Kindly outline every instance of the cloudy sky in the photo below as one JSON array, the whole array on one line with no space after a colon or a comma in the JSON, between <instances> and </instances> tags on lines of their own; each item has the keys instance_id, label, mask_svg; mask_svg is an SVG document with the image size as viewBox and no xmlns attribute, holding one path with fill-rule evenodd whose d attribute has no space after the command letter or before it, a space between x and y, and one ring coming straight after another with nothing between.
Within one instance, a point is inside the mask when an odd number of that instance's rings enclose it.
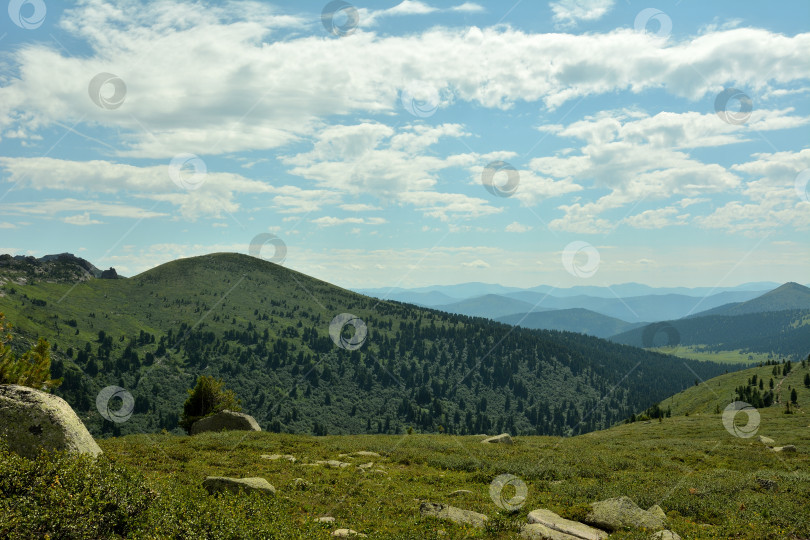
<instances>
[{"instance_id":1,"label":"cloudy sky","mask_svg":"<svg viewBox=\"0 0 810 540\"><path fill-rule=\"evenodd\" d=\"M727 286L749 281L808 281L810 212L810 2L768 3L616 0L371 2L217 2L12 0L0 28L0 253L41 255L68 251L129 276L176 258L220 251L236 251L279 260L285 245L284 265L345 287L412 286L479 281L519 286L603 285L633 281L654 285Z\"/></svg>"}]
</instances>

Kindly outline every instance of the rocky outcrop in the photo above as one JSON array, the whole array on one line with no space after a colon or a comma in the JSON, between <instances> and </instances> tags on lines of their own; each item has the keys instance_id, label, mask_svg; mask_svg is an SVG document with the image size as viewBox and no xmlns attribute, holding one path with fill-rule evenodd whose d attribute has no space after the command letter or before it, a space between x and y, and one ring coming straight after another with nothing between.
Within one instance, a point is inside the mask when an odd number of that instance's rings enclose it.
<instances>
[{"instance_id":1,"label":"rocky outcrop","mask_svg":"<svg viewBox=\"0 0 810 540\"><path fill-rule=\"evenodd\" d=\"M56 396L27 387L15 385L0 385L0 436L13 451L27 458L34 458L43 449L69 452L96 456L103 453L82 422L67 402Z\"/></svg>"},{"instance_id":2,"label":"rocky outcrop","mask_svg":"<svg viewBox=\"0 0 810 540\"><path fill-rule=\"evenodd\" d=\"M623 496L597 502L591 504L591 511L585 516L585 522L605 530L612 531L627 528L644 529L654 531L665 529L666 520L652 512L641 509L630 498Z\"/></svg>"},{"instance_id":3,"label":"rocky outcrop","mask_svg":"<svg viewBox=\"0 0 810 540\"><path fill-rule=\"evenodd\" d=\"M438 503L423 502L420 507L420 513L424 516L434 517L440 519L452 521L456 523L469 525L478 528L483 528L488 518L486 515L467 510L462 509L447 505Z\"/></svg>"},{"instance_id":4,"label":"rocky outcrop","mask_svg":"<svg viewBox=\"0 0 810 540\"><path fill-rule=\"evenodd\" d=\"M276 491L274 487L266 479L259 477L244 478L214 477L206 477L203 483L203 487L211 494L219 492L228 491L235 493L242 491L255 491L274 495Z\"/></svg>"},{"instance_id":5,"label":"rocky outcrop","mask_svg":"<svg viewBox=\"0 0 810 540\"><path fill-rule=\"evenodd\" d=\"M603 540L608 538L608 534L602 531L581 523L563 518L550 510L543 509L534 510L528 514L528 520L529 526L523 528L525 530L541 532L547 534L543 529L547 529L568 535L568 537L583 540ZM543 526L533 528L530 526L535 524ZM523 536L525 537L532 538L532 536ZM534 536L536 537L543 538L543 536Z\"/></svg>"},{"instance_id":6,"label":"rocky outcrop","mask_svg":"<svg viewBox=\"0 0 810 540\"><path fill-rule=\"evenodd\" d=\"M261 428L253 417L249 415L228 410L223 411L196 421L191 427L190 434L194 435L205 432L217 432L227 430L261 431Z\"/></svg>"},{"instance_id":7,"label":"rocky outcrop","mask_svg":"<svg viewBox=\"0 0 810 540\"><path fill-rule=\"evenodd\" d=\"M513 441L511 437L508 433L504 433L496 436L489 437L481 441L481 443L498 443L512 445Z\"/></svg>"}]
</instances>

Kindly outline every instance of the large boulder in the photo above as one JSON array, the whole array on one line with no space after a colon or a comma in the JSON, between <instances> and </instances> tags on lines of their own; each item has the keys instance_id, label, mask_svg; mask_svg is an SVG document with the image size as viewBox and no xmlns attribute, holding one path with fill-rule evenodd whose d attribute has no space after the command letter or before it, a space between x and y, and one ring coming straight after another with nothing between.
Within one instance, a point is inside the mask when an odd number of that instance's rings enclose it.
<instances>
[{"instance_id":1,"label":"large boulder","mask_svg":"<svg viewBox=\"0 0 810 540\"><path fill-rule=\"evenodd\" d=\"M242 478L218 477L206 477L203 483L203 487L211 494L219 492L228 491L235 493L242 491L255 491L274 495L276 492L275 488L265 479L260 477Z\"/></svg>"},{"instance_id":2,"label":"large boulder","mask_svg":"<svg viewBox=\"0 0 810 540\"><path fill-rule=\"evenodd\" d=\"M513 441L511 437L508 433L504 433L496 436L489 437L481 441L481 443L498 443L512 445Z\"/></svg>"},{"instance_id":3,"label":"large boulder","mask_svg":"<svg viewBox=\"0 0 810 540\"><path fill-rule=\"evenodd\" d=\"M11 449L25 458L34 458L43 449L61 451L98 456L102 451L79 418L68 403L61 398L35 389L16 385L0 385L0 437L5 440Z\"/></svg>"},{"instance_id":4,"label":"large boulder","mask_svg":"<svg viewBox=\"0 0 810 540\"><path fill-rule=\"evenodd\" d=\"M527 534L537 530L541 531L548 536L548 533L543 529L549 529L577 539L588 540L603 540L608 538L608 534L602 531L581 523L563 518L550 510L540 509L531 511L528 515L528 523L542 525L542 527L526 527ZM524 537L530 538L533 537L524 533Z\"/></svg>"},{"instance_id":5,"label":"large boulder","mask_svg":"<svg viewBox=\"0 0 810 540\"><path fill-rule=\"evenodd\" d=\"M625 528L644 529L654 531L665 529L666 519L662 518L660 514L641 509L629 498L624 496L591 503L591 510L585 517L584 522L609 531L614 531Z\"/></svg>"},{"instance_id":6,"label":"large boulder","mask_svg":"<svg viewBox=\"0 0 810 540\"><path fill-rule=\"evenodd\" d=\"M448 505L438 503L422 502L420 508L420 513L424 516L430 516L440 519L452 521L456 523L469 525L478 528L483 528L488 518L486 515L471 511L458 508Z\"/></svg>"},{"instance_id":7,"label":"large boulder","mask_svg":"<svg viewBox=\"0 0 810 540\"><path fill-rule=\"evenodd\" d=\"M194 435L205 432L217 432L225 430L261 431L260 427L255 419L249 415L228 410L223 411L196 421L191 427L190 434Z\"/></svg>"}]
</instances>

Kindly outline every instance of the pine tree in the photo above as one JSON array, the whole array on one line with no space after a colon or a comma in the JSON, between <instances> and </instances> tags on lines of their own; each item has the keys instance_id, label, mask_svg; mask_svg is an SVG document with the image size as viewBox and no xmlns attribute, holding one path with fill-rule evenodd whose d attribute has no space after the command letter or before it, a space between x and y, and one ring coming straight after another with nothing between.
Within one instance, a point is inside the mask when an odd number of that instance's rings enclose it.
<instances>
[{"instance_id":1,"label":"pine tree","mask_svg":"<svg viewBox=\"0 0 810 540\"><path fill-rule=\"evenodd\" d=\"M182 418L179 425L189 431L193 423L202 418L222 411L226 409L236 412L241 411L241 406L233 391L223 389L224 382L209 376L202 375L198 378L195 388L188 390L189 396L184 404Z\"/></svg>"},{"instance_id":2,"label":"pine tree","mask_svg":"<svg viewBox=\"0 0 810 540\"><path fill-rule=\"evenodd\" d=\"M51 379L51 371L50 348L49 344L44 338L40 338L35 346L19 357L13 352L9 343L13 340L10 332L12 325L6 322L4 313L0 313L0 384L16 384L46 391L61 385L62 379Z\"/></svg>"},{"instance_id":3,"label":"pine tree","mask_svg":"<svg viewBox=\"0 0 810 540\"><path fill-rule=\"evenodd\" d=\"M791 392L791 402L795 404L797 403L798 396L797 395L796 389L794 388Z\"/></svg>"}]
</instances>

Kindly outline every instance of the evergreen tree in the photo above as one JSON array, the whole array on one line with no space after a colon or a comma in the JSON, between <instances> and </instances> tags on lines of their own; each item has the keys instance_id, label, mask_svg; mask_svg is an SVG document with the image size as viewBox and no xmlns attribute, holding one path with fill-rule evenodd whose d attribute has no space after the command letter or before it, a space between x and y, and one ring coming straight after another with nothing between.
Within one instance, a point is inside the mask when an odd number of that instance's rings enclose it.
<instances>
[{"instance_id":1,"label":"evergreen tree","mask_svg":"<svg viewBox=\"0 0 810 540\"><path fill-rule=\"evenodd\" d=\"M61 385L62 379L51 379L51 371L50 348L49 344L44 338L40 338L35 346L19 357L13 352L9 343L13 340L10 332L12 325L5 322L5 315L0 312L0 384L16 384L46 391Z\"/></svg>"},{"instance_id":2,"label":"evergreen tree","mask_svg":"<svg viewBox=\"0 0 810 540\"><path fill-rule=\"evenodd\" d=\"M791 392L791 402L795 404L797 403L797 400L798 398L796 389L794 387Z\"/></svg>"},{"instance_id":3,"label":"evergreen tree","mask_svg":"<svg viewBox=\"0 0 810 540\"><path fill-rule=\"evenodd\" d=\"M192 424L201 418L215 414L226 409L237 412L241 410L241 406L233 391L223 389L224 382L209 376L202 375L198 378L195 388L188 390L189 396L184 404L182 417L179 425L190 432Z\"/></svg>"}]
</instances>

